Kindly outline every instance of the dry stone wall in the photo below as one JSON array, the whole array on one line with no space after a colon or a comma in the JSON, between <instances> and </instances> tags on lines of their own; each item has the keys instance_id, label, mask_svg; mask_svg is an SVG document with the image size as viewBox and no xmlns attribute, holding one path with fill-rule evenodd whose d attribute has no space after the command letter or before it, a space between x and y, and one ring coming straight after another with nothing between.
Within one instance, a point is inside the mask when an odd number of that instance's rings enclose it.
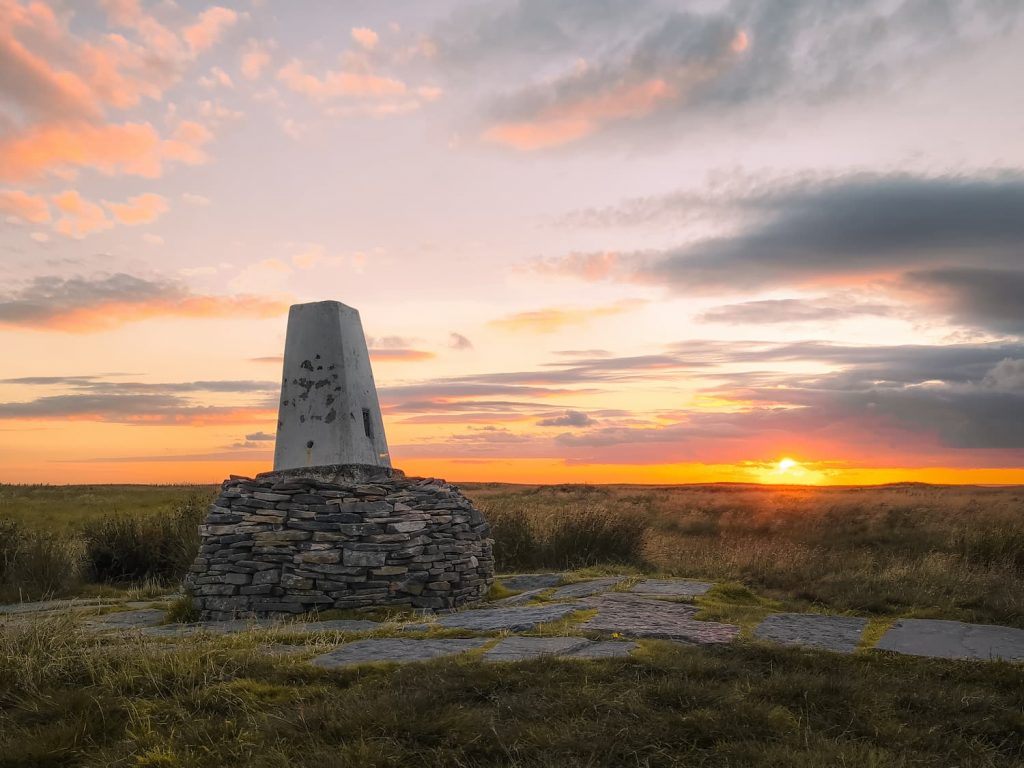
<instances>
[{"instance_id":1,"label":"dry stone wall","mask_svg":"<svg viewBox=\"0 0 1024 768\"><path fill-rule=\"evenodd\" d=\"M225 482L201 529L201 546L186 583L203 620L285 616L320 610L403 605L427 609L456 607L484 598L493 579L494 565L489 527L480 512L452 485L438 479L408 478L398 470L360 465L339 465L259 474L255 479L233 477Z\"/></svg>"}]
</instances>

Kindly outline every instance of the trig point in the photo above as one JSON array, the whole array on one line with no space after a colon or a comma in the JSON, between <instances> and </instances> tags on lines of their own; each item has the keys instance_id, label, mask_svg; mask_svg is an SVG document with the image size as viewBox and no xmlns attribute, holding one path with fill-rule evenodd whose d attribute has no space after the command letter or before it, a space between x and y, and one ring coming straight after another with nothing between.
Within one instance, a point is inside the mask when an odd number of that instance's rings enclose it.
<instances>
[{"instance_id":1,"label":"trig point","mask_svg":"<svg viewBox=\"0 0 1024 768\"><path fill-rule=\"evenodd\" d=\"M391 466L378 399L359 312L334 300L292 306L289 312L273 471L252 478L232 477L224 482L200 529L201 547L187 583L201 618L219 620L240 617L289 617L332 609L362 609L385 605L431 610L452 608L483 600L494 577L493 543L487 521L457 487L433 478L411 478Z\"/></svg>"},{"instance_id":2,"label":"trig point","mask_svg":"<svg viewBox=\"0 0 1024 768\"><path fill-rule=\"evenodd\" d=\"M274 471L327 465L358 464L389 467L390 461L380 409L364 334L358 311L336 300L293 305L289 312L274 461Z\"/></svg>"}]
</instances>

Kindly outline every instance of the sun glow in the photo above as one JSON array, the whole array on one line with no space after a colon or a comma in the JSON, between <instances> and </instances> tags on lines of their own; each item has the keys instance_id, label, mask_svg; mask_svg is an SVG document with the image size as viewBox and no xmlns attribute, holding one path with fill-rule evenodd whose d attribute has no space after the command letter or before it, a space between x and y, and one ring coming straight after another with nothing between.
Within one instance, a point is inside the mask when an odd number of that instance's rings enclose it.
<instances>
[{"instance_id":1,"label":"sun glow","mask_svg":"<svg viewBox=\"0 0 1024 768\"><path fill-rule=\"evenodd\" d=\"M785 474L798 467L798 462L793 459L788 457L783 457L778 463L776 468L777 474Z\"/></svg>"}]
</instances>

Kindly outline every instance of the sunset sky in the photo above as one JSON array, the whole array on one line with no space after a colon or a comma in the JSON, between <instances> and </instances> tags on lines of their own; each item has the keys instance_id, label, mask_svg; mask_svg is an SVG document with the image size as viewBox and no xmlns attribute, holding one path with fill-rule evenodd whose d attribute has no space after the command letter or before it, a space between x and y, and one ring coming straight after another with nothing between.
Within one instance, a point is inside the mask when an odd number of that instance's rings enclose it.
<instances>
[{"instance_id":1,"label":"sunset sky","mask_svg":"<svg viewBox=\"0 0 1024 768\"><path fill-rule=\"evenodd\" d=\"M382 0L205 2L112 0L91 2L0 2L0 482L209 482L270 469L288 305L332 298L358 308L367 334L394 464L410 473L464 480L535 482L757 482L870 483L900 481L1024 483L1024 3L1002 0L488 0Z\"/></svg>"}]
</instances>

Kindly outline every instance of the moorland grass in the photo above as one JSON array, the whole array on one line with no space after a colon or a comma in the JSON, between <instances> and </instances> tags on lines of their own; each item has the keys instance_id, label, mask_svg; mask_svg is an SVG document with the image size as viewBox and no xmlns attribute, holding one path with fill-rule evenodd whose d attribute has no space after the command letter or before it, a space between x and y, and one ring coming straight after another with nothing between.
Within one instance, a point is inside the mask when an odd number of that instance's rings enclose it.
<instances>
[{"instance_id":1,"label":"moorland grass","mask_svg":"<svg viewBox=\"0 0 1024 768\"><path fill-rule=\"evenodd\" d=\"M315 766L319 768L350 766L742 766L1013 766L1024 760L1024 668L1018 665L914 659L875 652L848 657L745 643L712 649L649 641L633 658L588 662L548 659L512 664L490 664L471 656L406 666L374 665L326 672L306 664L306 656L266 654L259 632L227 638L197 636L166 644L129 639L119 644L84 635L66 620L49 620L3 631L0 641L0 766Z\"/></svg>"}]
</instances>

